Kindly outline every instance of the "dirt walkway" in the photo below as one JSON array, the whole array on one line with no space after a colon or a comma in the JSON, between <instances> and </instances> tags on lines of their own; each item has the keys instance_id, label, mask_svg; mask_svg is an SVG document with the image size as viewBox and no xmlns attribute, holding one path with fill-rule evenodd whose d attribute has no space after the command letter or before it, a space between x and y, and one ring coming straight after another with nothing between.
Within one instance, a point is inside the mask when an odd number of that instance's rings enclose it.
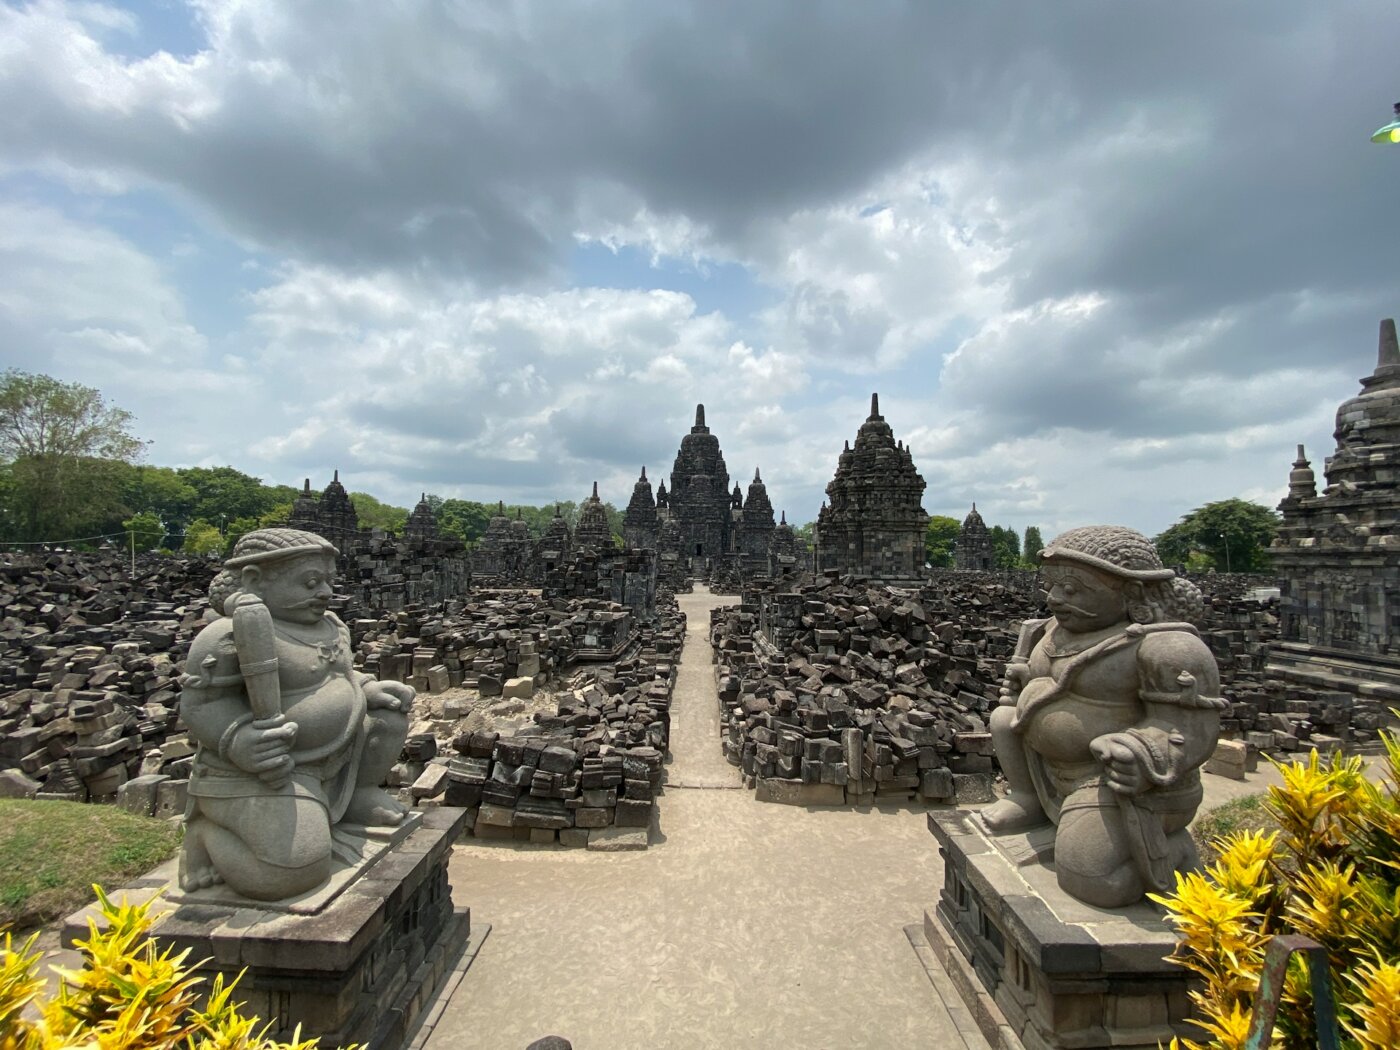
<instances>
[{"instance_id":1,"label":"dirt walkway","mask_svg":"<svg viewBox=\"0 0 1400 1050\"><path fill-rule=\"evenodd\" d=\"M756 803L749 791L723 789L739 782L720 754L717 704L707 638L710 607L730 601L701 591L680 598L690 623L673 710L672 761L651 848L643 853L603 854L543 847L462 845L450 864L455 899L472 907L473 925L490 924L491 934L433 1028L426 1050L515 1050L548 1033L566 1036L578 1050L928 1046L964 1050L969 1044L920 965L902 930L936 900L942 871L922 813L909 810L808 810Z\"/></svg>"},{"instance_id":2,"label":"dirt walkway","mask_svg":"<svg viewBox=\"0 0 1400 1050\"><path fill-rule=\"evenodd\" d=\"M697 588L697 593L678 597L687 616L685 647L672 703L671 748L672 757L667 766L666 787L703 788L740 788L741 774L723 758L720 743L721 722L709 641L710 613L712 609L737 602L736 597L710 595L706 589Z\"/></svg>"}]
</instances>

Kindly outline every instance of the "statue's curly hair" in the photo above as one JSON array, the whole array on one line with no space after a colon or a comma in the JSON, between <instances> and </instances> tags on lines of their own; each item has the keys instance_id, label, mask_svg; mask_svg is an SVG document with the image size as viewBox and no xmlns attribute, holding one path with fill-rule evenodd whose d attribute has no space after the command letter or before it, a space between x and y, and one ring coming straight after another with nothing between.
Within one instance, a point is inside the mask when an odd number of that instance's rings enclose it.
<instances>
[{"instance_id":1,"label":"statue's curly hair","mask_svg":"<svg viewBox=\"0 0 1400 1050\"><path fill-rule=\"evenodd\" d=\"M239 539L221 571L210 584L209 595L211 606L221 615L226 615L225 604L241 590L242 567L249 565L269 563L304 554L322 553L334 557L338 552L330 542L315 533L289 528L268 528L247 533Z\"/></svg>"},{"instance_id":2,"label":"statue's curly hair","mask_svg":"<svg viewBox=\"0 0 1400 1050\"><path fill-rule=\"evenodd\" d=\"M1062 533L1041 551L1042 562L1083 565L1120 581L1127 601L1129 617L1136 623L1191 622L1199 618L1204 607L1200 591L1191 583L1165 567L1154 545L1148 537L1126 526L1100 526L1077 527Z\"/></svg>"},{"instance_id":3,"label":"statue's curly hair","mask_svg":"<svg viewBox=\"0 0 1400 1050\"><path fill-rule=\"evenodd\" d=\"M1168 579L1174 574L1165 568L1153 543L1144 534L1123 526L1086 526L1069 530L1056 537L1041 552L1042 559L1064 559L1094 565L1121 577L1143 579Z\"/></svg>"},{"instance_id":4,"label":"statue's curly hair","mask_svg":"<svg viewBox=\"0 0 1400 1050\"><path fill-rule=\"evenodd\" d=\"M1180 577L1167 580L1147 582L1129 581L1125 582L1125 591L1128 595L1128 609L1130 618L1135 622L1144 624L1170 622L1197 622L1204 611L1204 602L1200 590L1190 581Z\"/></svg>"}]
</instances>

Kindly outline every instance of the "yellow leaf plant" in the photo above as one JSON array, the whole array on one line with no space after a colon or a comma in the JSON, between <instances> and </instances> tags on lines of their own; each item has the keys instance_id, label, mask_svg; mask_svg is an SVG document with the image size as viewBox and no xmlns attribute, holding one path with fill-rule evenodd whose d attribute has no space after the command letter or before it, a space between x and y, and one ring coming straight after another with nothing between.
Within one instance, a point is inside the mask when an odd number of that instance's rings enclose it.
<instances>
[{"instance_id":1,"label":"yellow leaf plant","mask_svg":"<svg viewBox=\"0 0 1400 1050\"><path fill-rule=\"evenodd\" d=\"M1173 1040L1173 1050L1243 1050L1268 942L1278 933L1300 933L1320 943L1327 951L1344 1046L1364 1050L1400 1048L1400 742L1384 733L1389 781L1383 788L1368 780L1361 758L1321 757L1315 750L1304 760L1278 766L1284 783L1269 790L1268 808L1280 827L1277 833L1242 832L1217 840L1218 860L1201 872L1177 876L1175 892L1152 898L1165 906L1181 937L1172 959L1201 976L1201 986L1192 993L1205 1041ZM1316 1046L1307 966L1295 956L1286 975L1273 1046L1287 1048Z\"/></svg>"},{"instance_id":2,"label":"yellow leaf plant","mask_svg":"<svg viewBox=\"0 0 1400 1050\"><path fill-rule=\"evenodd\" d=\"M86 961L80 971L51 967L60 979L56 993L43 999L44 980L37 972L43 954L35 949L34 936L17 947L8 933L0 950L0 1050L294 1050L315 1050L316 1040L301 1040L299 1030L291 1044L266 1039L267 1026L240 1013L240 1005L232 1000L233 985L216 976L203 1009L197 1006L202 977L195 975L185 952L161 951L149 934L155 919L149 902L139 905L112 902L99 887L95 887L103 922L90 920L88 938L76 942Z\"/></svg>"}]
</instances>

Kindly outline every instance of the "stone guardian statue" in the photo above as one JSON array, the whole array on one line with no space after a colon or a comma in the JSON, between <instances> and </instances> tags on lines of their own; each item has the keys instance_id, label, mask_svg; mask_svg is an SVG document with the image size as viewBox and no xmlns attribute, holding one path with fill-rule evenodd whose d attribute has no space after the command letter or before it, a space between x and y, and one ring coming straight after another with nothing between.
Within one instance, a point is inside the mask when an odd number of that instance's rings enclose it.
<instances>
[{"instance_id":1,"label":"stone guardian statue","mask_svg":"<svg viewBox=\"0 0 1400 1050\"><path fill-rule=\"evenodd\" d=\"M1199 768L1214 752L1223 708L1216 660L1188 620L1201 611L1200 591L1163 565L1152 543L1140 533L1117 525L1070 529L1041 551L1042 573L1051 619L1026 621L990 722L995 749L1008 784L1008 796L981 812L984 825L996 835L1055 824L1054 863L1060 888L1082 901L1103 908L1121 907L1174 886L1173 872L1194 869L1200 861L1187 828L1203 798Z\"/></svg>"},{"instance_id":2,"label":"stone guardian statue","mask_svg":"<svg viewBox=\"0 0 1400 1050\"><path fill-rule=\"evenodd\" d=\"M414 689L398 682L380 682L353 669L349 630L329 609L337 550L318 534L275 527L243 535L209 590L215 619L194 638L182 684L181 715L198 746L191 778L179 877L182 890L195 891L221 882L246 897L267 901L283 900L317 889L330 877L337 829L398 825L407 811L381 788L404 743Z\"/></svg>"}]
</instances>

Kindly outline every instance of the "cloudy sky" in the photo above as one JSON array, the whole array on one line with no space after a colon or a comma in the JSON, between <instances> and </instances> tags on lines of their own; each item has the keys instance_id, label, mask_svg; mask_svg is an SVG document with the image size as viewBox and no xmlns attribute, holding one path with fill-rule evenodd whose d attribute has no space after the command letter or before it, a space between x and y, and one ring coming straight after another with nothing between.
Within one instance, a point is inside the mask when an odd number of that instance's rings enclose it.
<instances>
[{"instance_id":1,"label":"cloudy sky","mask_svg":"<svg viewBox=\"0 0 1400 1050\"><path fill-rule=\"evenodd\" d=\"M1322 467L1337 405L1374 366L1378 321L1400 309L1400 149L1368 142L1400 94L1400 8L1392 0L1230 3L638 2L442 3L377 0L155 0L126 4L0 1L0 363L92 385L132 413L157 465L232 465L272 482L324 484L335 467L349 486L409 506L420 492L534 503L585 496L595 478L605 498L624 505L640 466L663 476L701 400L737 480L761 467L775 504L797 523L813 519L843 443L866 416L871 391L928 482L925 509L961 518L974 500L989 522L1046 531L1106 521L1157 532L1200 503L1238 496L1276 503L1300 440Z\"/></svg>"}]
</instances>

